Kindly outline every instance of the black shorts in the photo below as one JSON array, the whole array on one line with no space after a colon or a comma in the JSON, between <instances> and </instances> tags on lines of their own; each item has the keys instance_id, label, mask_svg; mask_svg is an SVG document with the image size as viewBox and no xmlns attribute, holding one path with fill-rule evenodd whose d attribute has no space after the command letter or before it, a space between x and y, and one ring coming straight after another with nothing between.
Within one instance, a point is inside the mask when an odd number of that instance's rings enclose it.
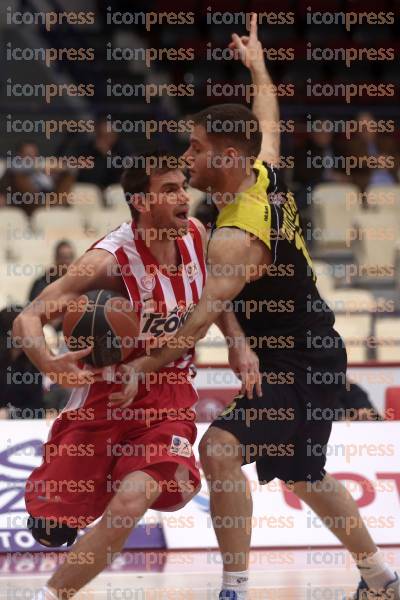
<instances>
[{"instance_id":1,"label":"black shorts","mask_svg":"<svg viewBox=\"0 0 400 600\"><path fill-rule=\"evenodd\" d=\"M324 356L325 360L312 354L307 361L307 352L301 356L282 357L275 365L262 366L262 398L255 396L250 400L244 396L237 396L233 401L214 421L212 426L231 432L240 442L244 465L255 461L260 484L267 483L275 477L287 482L305 481L310 482L322 480L325 474L326 448L336 414L338 395L346 384L346 373L347 361L345 349Z\"/></svg>"}]
</instances>

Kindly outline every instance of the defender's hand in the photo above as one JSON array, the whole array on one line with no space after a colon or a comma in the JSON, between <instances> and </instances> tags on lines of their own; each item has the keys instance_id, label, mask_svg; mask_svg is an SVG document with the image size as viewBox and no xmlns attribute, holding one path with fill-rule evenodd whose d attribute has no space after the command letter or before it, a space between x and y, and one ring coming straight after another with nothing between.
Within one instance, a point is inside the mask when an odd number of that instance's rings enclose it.
<instances>
[{"instance_id":1,"label":"defender's hand","mask_svg":"<svg viewBox=\"0 0 400 600\"><path fill-rule=\"evenodd\" d=\"M262 397L261 376L259 369L259 360L255 352L246 344L243 348L230 348L229 353L229 364L231 368L239 377L242 383L241 394L246 394L249 399L253 399L253 391L255 386L257 396Z\"/></svg>"},{"instance_id":2,"label":"defender's hand","mask_svg":"<svg viewBox=\"0 0 400 600\"><path fill-rule=\"evenodd\" d=\"M138 391L140 381L143 375L143 359L139 358L126 364L122 364L117 370L122 381L122 389L109 395L110 405L117 406L124 408L130 405L136 396Z\"/></svg>"},{"instance_id":3,"label":"defender's hand","mask_svg":"<svg viewBox=\"0 0 400 600\"><path fill-rule=\"evenodd\" d=\"M232 34L232 41L229 45L229 48L233 51L235 55L238 55L244 65L251 70L259 68L265 68L264 55L262 45L258 39L257 24L258 15L253 12L251 19L249 30L249 36L239 36L236 34Z\"/></svg>"}]
</instances>

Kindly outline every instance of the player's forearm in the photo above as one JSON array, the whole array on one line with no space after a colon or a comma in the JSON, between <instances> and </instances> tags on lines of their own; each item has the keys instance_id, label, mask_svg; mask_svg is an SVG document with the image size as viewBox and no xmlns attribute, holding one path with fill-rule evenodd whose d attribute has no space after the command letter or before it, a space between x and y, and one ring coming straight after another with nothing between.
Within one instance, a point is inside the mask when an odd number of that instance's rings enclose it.
<instances>
[{"instance_id":1,"label":"player's forearm","mask_svg":"<svg viewBox=\"0 0 400 600\"><path fill-rule=\"evenodd\" d=\"M201 305L197 305L196 309L184 324L174 336L169 337L165 345L161 348L153 350L145 357L139 360L141 364L141 369L143 373L152 372L157 371L165 365L176 360L186 353L188 349L192 348L197 342L205 336L210 326L216 319L220 313L210 312L206 310L206 302Z\"/></svg>"},{"instance_id":2,"label":"player's forearm","mask_svg":"<svg viewBox=\"0 0 400 600\"><path fill-rule=\"evenodd\" d=\"M72 293L65 294L59 289L61 280L58 280L45 288L19 315L15 320L13 326L13 335L17 342L19 343L30 360L40 371L45 372L49 363L54 356L47 347L43 331L43 326L55 318L59 318L65 310L67 300L76 296Z\"/></svg>"},{"instance_id":3,"label":"player's forearm","mask_svg":"<svg viewBox=\"0 0 400 600\"><path fill-rule=\"evenodd\" d=\"M268 72L266 65L263 61L252 67L251 71L252 77L252 81L255 87L256 91L253 104L253 111L259 120L263 136L263 150L270 162L275 162L279 159L280 147L279 118L280 120L279 106L277 98L277 90Z\"/></svg>"},{"instance_id":4,"label":"player's forearm","mask_svg":"<svg viewBox=\"0 0 400 600\"><path fill-rule=\"evenodd\" d=\"M30 360L40 371L45 372L46 366L53 356L47 347L43 331L42 318L29 307L19 315L15 320L13 326L13 336L14 344L23 349Z\"/></svg>"},{"instance_id":5,"label":"player's forearm","mask_svg":"<svg viewBox=\"0 0 400 600\"><path fill-rule=\"evenodd\" d=\"M244 347L246 343L245 335L234 313L225 311L217 318L215 322L225 337L229 348L237 348L239 349Z\"/></svg>"},{"instance_id":6,"label":"player's forearm","mask_svg":"<svg viewBox=\"0 0 400 600\"><path fill-rule=\"evenodd\" d=\"M253 111L260 121L263 129L265 124L272 122L278 123L279 119L279 107L277 99L277 90L270 76L265 63L261 64L261 63L251 69L252 81L256 89L256 94L253 103Z\"/></svg>"}]
</instances>

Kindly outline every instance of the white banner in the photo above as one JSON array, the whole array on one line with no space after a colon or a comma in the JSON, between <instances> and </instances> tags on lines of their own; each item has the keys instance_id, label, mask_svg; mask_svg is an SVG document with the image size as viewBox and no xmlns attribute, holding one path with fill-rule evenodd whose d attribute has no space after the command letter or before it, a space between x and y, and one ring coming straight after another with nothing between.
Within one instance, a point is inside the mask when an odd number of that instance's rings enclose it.
<instances>
[{"instance_id":1,"label":"white banner","mask_svg":"<svg viewBox=\"0 0 400 600\"><path fill-rule=\"evenodd\" d=\"M352 422L335 423L328 449L327 470L343 481L358 502L376 543L400 545L400 456L399 421L389 422ZM51 423L43 420L0 421L0 551L32 550L34 542L26 528L26 515L24 501L24 487L31 470L41 463L41 445L47 438ZM316 519L306 506L301 503L276 480L265 486L258 486L254 465L245 467L253 489L254 510L252 546L256 547L337 545L336 538ZM201 492L185 507L175 514L149 511L142 523L152 530L156 524L162 524L168 548L191 548L218 547L209 516L209 495L204 481ZM350 377L365 389L378 410L383 411L386 387L400 385L400 367L376 367L350 369ZM200 369L195 383L203 399L220 399L222 406L230 400L238 388L238 381L230 370L226 369ZM206 424L199 424L198 442L207 428Z\"/></svg>"},{"instance_id":2,"label":"white banner","mask_svg":"<svg viewBox=\"0 0 400 600\"><path fill-rule=\"evenodd\" d=\"M378 544L400 544L400 449L399 422L341 422L333 424L333 431L328 447L327 471L341 480L356 500L373 537ZM252 547L321 546L340 544L308 507L285 489L277 479L264 486L259 486L254 465L249 465L244 468L253 491L253 524ZM175 515L184 526L177 528L163 527L168 548L195 548L218 547L209 514L209 493L204 480L202 490L190 503ZM198 426L197 444L208 427L204 423ZM356 528L358 523L349 521L344 524L349 529ZM234 528L238 524L227 520L225 524Z\"/></svg>"}]
</instances>

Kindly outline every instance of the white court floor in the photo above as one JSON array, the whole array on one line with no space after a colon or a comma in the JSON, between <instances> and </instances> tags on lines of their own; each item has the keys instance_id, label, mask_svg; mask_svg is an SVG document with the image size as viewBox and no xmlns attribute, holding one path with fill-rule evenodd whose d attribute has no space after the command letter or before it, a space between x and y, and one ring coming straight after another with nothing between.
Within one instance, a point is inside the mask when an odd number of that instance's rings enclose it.
<instances>
[{"instance_id":1,"label":"white court floor","mask_svg":"<svg viewBox=\"0 0 400 600\"><path fill-rule=\"evenodd\" d=\"M146 563L141 560L142 567L136 567L139 554L143 560L143 553L126 552L106 571L85 587L73 600L217 600L222 572L218 554L214 552L155 552L145 553ZM254 551L251 556L250 600L340 600L350 598L358 583L358 574L347 553L339 549L327 549L307 550L290 549ZM46 582L54 568L53 559L43 560L33 568L32 561L23 557L9 561L2 555L0 574L0 600L34 600L36 591ZM385 559L393 569L400 571L400 548L382 548Z\"/></svg>"}]
</instances>

